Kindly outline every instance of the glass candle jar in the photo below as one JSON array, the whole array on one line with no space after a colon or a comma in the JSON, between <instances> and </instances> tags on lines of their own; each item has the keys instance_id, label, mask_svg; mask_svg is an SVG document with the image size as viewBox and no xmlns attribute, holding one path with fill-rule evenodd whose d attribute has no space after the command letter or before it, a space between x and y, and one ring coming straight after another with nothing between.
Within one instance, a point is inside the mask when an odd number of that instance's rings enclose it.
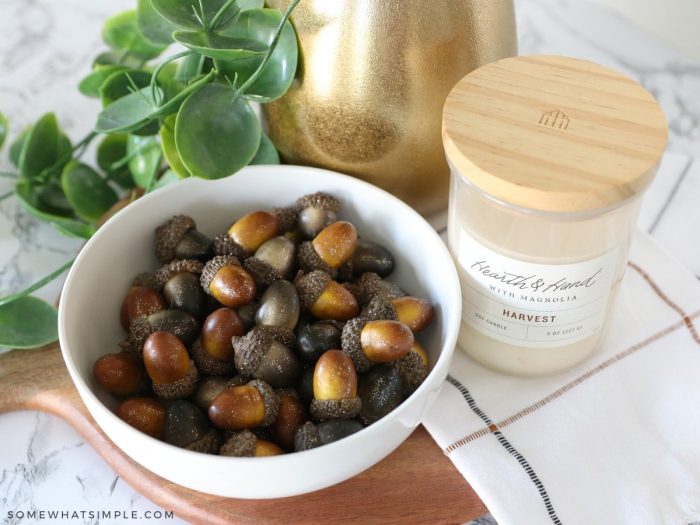
<instances>
[{"instance_id":1,"label":"glass candle jar","mask_svg":"<svg viewBox=\"0 0 700 525\"><path fill-rule=\"evenodd\" d=\"M636 82L607 68L581 60L563 57L535 56L506 59L485 66L464 77L449 94L443 113L443 139L451 172L447 241L460 275L463 299L463 319L458 346L479 362L496 370L519 375L543 375L565 369L582 361L597 348L627 264L629 244L643 193L654 176L667 141L666 121L655 99Z\"/></svg>"}]
</instances>

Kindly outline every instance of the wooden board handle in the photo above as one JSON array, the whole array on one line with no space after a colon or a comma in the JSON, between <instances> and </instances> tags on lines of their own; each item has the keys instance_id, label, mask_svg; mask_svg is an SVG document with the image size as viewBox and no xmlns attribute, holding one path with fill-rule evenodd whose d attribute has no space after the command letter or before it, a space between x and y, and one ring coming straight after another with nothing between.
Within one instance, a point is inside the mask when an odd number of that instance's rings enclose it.
<instances>
[{"instance_id":1,"label":"wooden board handle","mask_svg":"<svg viewBox=\"0 0 700 525\"><path fill-rule=\"evenodd\" d=\"M15 351L0 355L0 413L20 409L34 409L58 415L74 427L130 486L164 508L193 523L217 525L258 522L283 524L297 522L326 524L340 519L368 523L464 523L486 512L484 505L422 427L418 428L404 444L377 465L347 481L320 491L280 500L241 500L217 497L193 491L172 483L141 467L124 454L99 428L88 412L72 382L57 344L39 349Z\"/></svg>"}]
</instances>

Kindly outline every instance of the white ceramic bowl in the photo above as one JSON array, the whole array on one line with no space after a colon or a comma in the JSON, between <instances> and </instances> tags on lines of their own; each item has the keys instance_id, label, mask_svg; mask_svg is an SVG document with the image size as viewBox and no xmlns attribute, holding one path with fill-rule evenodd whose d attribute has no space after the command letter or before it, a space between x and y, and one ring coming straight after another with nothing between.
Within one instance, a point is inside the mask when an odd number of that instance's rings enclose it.
<instances>
[{"instance_id":1,"label":"white ceramic bowl","mask_svg":"<svg viewBox=\"0 0 700 525\"><path fill-rule=\"evenodd\" d=\"M292 166L257 166L245 168L234 176L216 181L188 179L145 196L109 220L83 248L67 276L59 308L59 334L64 360L85 405L104 432L131 458L163 478L195 490L220 496L242 498L271 498L295 495L321 489L349 478L381 460L407 438L434 401L447 374L460 323L461 297L457 274L445 245L426 221L400 200L363 181L324 170ZM117 343L125 337L119 322L120 303L135 274L159 267L153 252L153 230L176 213L185 213L194 217L200 231L211 236L225 230L235 219L250 211L289 205L299 196L318 191L330 192L342 200L341 217L353 222L363 237L379 242L392 251L398 264L391 278L412 294L432 301L436 315L430 328L419 338L428 352L433 370L414 394L380 421L347 438L312 450L272 457L250 458L223 457L184 450L152 438L127 425L114 414L115 399L101 391L94 382L91 371L95 359L105 353L118 351Z\"/></svg>"}]
</instances>

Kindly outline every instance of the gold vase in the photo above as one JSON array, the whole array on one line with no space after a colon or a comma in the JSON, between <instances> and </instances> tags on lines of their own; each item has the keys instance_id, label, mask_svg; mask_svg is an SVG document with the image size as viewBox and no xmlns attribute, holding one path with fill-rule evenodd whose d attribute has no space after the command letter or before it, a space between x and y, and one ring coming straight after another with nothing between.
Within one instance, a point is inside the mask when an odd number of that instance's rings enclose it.
<instances>
[{"instance_id":1,"label":"gold vase","mask_svg":"<svg viewBox=\"0 0 700 525\"><path fill-rule=\"evenodd\" d=\"M301 0L292 17L300 43L300 60L295 80L289 92L281 99L265 106L271 137L286 162L328 168L353 175L379 186L396 195L425 215L446 209L449 175L441 139L441 120L444 101L453 85L470 71L486 63L517 54L513 0ZM270 7L285 7L290 0L267 0Z\"/></svg>"}]
</instances>

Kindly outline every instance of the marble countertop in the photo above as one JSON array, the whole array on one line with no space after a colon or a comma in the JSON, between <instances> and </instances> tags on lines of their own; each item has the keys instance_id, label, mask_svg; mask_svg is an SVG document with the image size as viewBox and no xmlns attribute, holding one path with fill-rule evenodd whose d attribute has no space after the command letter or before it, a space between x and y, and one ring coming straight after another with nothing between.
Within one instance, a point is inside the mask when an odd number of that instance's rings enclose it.
<instances>
[{"instance_id":1,"label":"marble countertop","mask_svg":"<svg viewBox=\"0 0 700 525\"><path fill-rule=\"evenodd\" d=\"M639 224L696 274L700 276L700 248L697 243L697 225L700 221L700 161L700 123L700 63L688 59L637 28L618 15L582 0L516 0L520 54L561 54L589 59L615 68L637 79L658 98L668 118L670 129L669 152L665 158L667 177L657 179L648 194ZM135 6L133 0L25 0L0 0L0 109L11 120L11 136L47 111L55 111L62 126L75 138L91 130L99 103L81 96L76 84L87 72L93 56L103 47L100 37L101 24L108 14ZM0 451L0 518L5 523L34 523L28 519L8 519L8 511L54 510L135 510L140 517L160 509L123 482L73 429L54 416L26 411L0 415L0 433L5 439ZM64 238L51 227L30 217L13 197L0 201L0 296L23 288L69 260L81 242ZM58 280L39 291L38 296L54 301L62 285ZM122 520L99 520L86 516L62 523L118 523ZM148 523L184 523L176 518L149 519ZM10 190L10 180L0 178L0 196ZM6 152L0 159L0 172L9 169ZM488 515L476 521L480 524L493 523Z\"/></svg>"}]
</instances>

